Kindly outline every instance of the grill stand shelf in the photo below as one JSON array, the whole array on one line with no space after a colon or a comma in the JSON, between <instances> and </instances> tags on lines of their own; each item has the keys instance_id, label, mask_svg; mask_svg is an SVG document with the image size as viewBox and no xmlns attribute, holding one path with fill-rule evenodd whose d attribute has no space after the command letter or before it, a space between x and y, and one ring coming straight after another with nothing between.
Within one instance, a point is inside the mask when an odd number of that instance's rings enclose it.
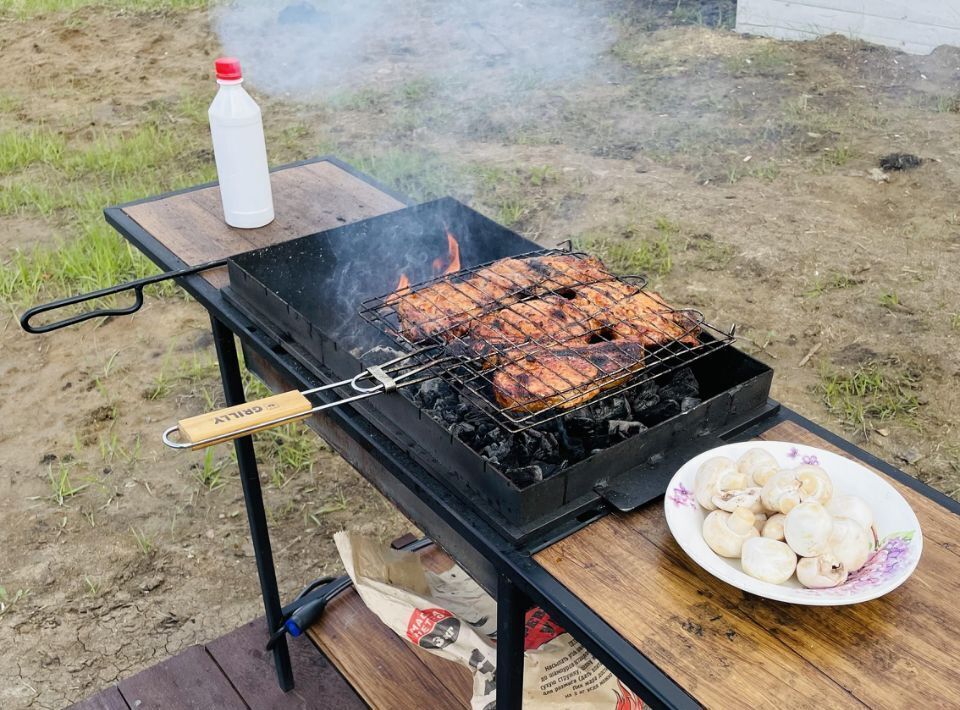
<instances>
[{"instance_id":1,"label":"grill stand shelf","mask_svg":"<svg viewBox=\"0 0 960 710\"><path fill-rule=\"evenodd\" d=\"M651 707L700 707L691 692L635 646L606 618L536 561L537 548L508 539L448 489L437 484L417 460L351 407L325 411L308 422L328 443L498 600L498 708L510 710L521 706L524 611L533 604L543 608ZM255 233L229 229L220 221L217 188L207 185L105 210L108 222L166 271L222 257L403 207L402 199L334 159L322 158L276 169L272 177L277 221ZM274 387L306 389L319 385L318 377L278 341L262 331L221 294L225 272L185 278L182 284L209 312L228 405L244 401L235 338L241 341L249 362ZM276 629L281 609L252 438L236 440L235 444L268 625ZM958 504L782 407L770 403L771 416L736 433L736 439L752 438L780 422L793 420L917 492L938 509L960 514ZM273 649L279 684L286 690L293 686L288 649L283 642Z\"/></svg>"}]
</instances>

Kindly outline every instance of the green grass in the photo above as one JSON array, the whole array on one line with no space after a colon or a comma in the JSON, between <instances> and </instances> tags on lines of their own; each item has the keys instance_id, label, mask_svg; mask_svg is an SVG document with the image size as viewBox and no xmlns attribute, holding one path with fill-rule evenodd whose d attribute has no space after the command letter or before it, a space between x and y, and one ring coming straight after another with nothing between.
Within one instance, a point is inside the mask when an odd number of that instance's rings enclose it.
<instances>
[{"instance_id":1,"label":"green grass","mask_svg":"<svg viewBox=\"0 0 960 710\"><path fill-rule=\"evenodd\" d=\"M195 470L195 475L199 483L209 491L213 491L218 490L226 485L223 473L230 459L216 460L213 447L205 449L203 461Z\"/></svg>"},{"instance_id":2,"label":"green grass","mask_svg":"<svg viewBox=\"0 0 960 710\"><path fill-rule=\"evenodd\" d=\"M791 57L788 46L782 43L770 42L759 45L748 53L726 57L723 62L726 69L734 76L756 76L767 77L783 75L792 66Z\"/></svg>"},{"instance_id":3,"label":"green grass","mask_svg":"<svg viewBox=\"0 0 960 710\"><path fill-rule=\"evenodd\" d=\"M139 530L131 526L130 529L133 535L138 548L144 556L148 556L154 547L154 544L150 538L141 530Z\"/></svg>"},{"instance_id":4,"label":"green grass","mask_svg":"<svg viewBox=\"0 0 960 710\"><path fill-rule=\"evenodd\" d=\"M124 134L102 134L89 143L70 146L42 129L7 133L2 140L10 151L3 153L0 188L0 215L37 215L47 221L51 232L57 235L52 244L14 251L0 266L0 303L21 305L76 292L94 290L155 273L155 266L128 244L102 219L103 207L212 179L216 172L211 160L198 152L208 140L203 130L185 131L169 126L148 125ZM152 292L167 295L177 291L173 284L164 284Z\"/></svg>"},{"instance_id":5,"label":"green grass","mask_svg":"<svg viewBox=\"0 0 960 710\"><path fill-rule=\"evenodd\" d=\"M468 171L473 180L480 205L499 222L509 227L521 228L531 216L543 209L549 202L550 190L559 183L558 172L550 165L507 167L481 164L471 166Z\"/></svg>"},{"instance_id":6,"label":"green grass","mask_svg":"<svg viewBox=\"0 0 960 710\"><path fill-rule=\"evenodd\" d=\"M81 150L71 152L64 162L64 167L73 178L93 175L111 182L147 173L169 164L182 155L184 147L182 137L178 132L168 129L161 129L154 125L146 125L128 135L102 134Z\"/></svg>"},{"instance_id":7,"label":"green grass","mask_svg":"<svg viewBox=\"0 0 960 710\"><path fill-rule=\"evenodd\" d=\"M51 465L48 469L48 475L51 491L50 498L60 506L64 506L68 500L81 492L89 486L89 482L79 485L74 485L70 479L70 466L60 461L56 473Z\"/></svg>"},{"instance_id":8,"label":"green grass","mask_svg":"<svg viewBox=\"0 0 960 710\"><path fill-rule=\"evenodd\" d=\"M211 354L203 355L194 354L191 358L185 358L174 363L168 350L158 373L151 384L143 393L144 399L155 400L165 398L171 394L175 388L187 392L201 394L209 408L213 408L218 405L214 399L203 396L203 388L216 383L219 370L215 359Z\"/></svg>"},{"instance_id":9,"label":"green grass","mask_svg":"<svg viewBox=\"0 0 960 710\"><path fill-rule=\"evenodd\" d=\"M836 290L841 290L859 285L863 283L864 279L844 274L838 272L834 272L824 277L817 277L809 289L804 294L806 297L811 298L819 297L825 293Z\"/></svg>"},{"instance_id":10,"label":"green grass","mask_svg":"<svg viewBox=\"0 0 960 710\"><path fill-rule=\"evenodd\" d=\"M937 95L935 103L934 110L939 113L960 113L960 95L954 94L949 95Z\"/></svg>"},{"instance_id":11,"label":"green grass","mask_svg":"<svg viewBox=\"0 0 960 710\"><path fill-rule=\"evenodd\" d=\"M359 155L347 159L360 170L368 173L388 186L419 201L431 200L448 194L462 178L459 169L442 159L437 154L427 151L397 148L388 150L376 155Z\"/></svg>"},{"instance_id":12,"label":"green grass","mask_svg":"<svg viewBox=\"0 0 960 710\"><path fill-rule=\"evenodd\" d=\"M0 176L18 171L37 163L50 164L56 164L61 161L66 147L63 137L43 127L24 130L9 130L0 132Z\"/></svg>"},{"instance_id":13,"label":"green grass","mask_svg":"<svg viewBox=\"0 0 960 710\"><path fill-rule=\"evenodd\" d=\"M154 11L185 10L208 7L209 0L0 0L0 16L10 15L18 19L27 19L36 15L73 10L88 6L114 7L130 11Z\"/></svg>"},{"instance_id":14,"label":"green grass","mask_svg":"<svg viewBox=\"0 0 960 710\"><path fill-rule=\"evenodd\" d=\"M847 145L835 147L826 151L822 157L824 166L831 165L829 166L840 167L846 165L854 156L853 150Z\"/></svg>"},{"instance_id":15,"label":"green grass","mask_svg":"<svg viewBox=\"0 0 960 710\"><path fill-rule=\"evenodd\" d=\"M322 440L304 424L293 423L265 432L262 436L266 450L265 460L269 471L271 484L278 489L287 485L291 479L299 474L312 472L320 453L324 448Z\"/></svg>"},{"instance_id":16,"label":"green grass","mask_svg":"<svg viewBox=\"0 0 960 710\"><path fill-rule=\"evenodd\" d=\"M53 298L72 293L101 289L127 280L140 278L157 272L156 268L105 223L82 225L79 237L59 240L52 246L41 246L28 251L18 249L0 268L0 301L17 305L36 302L45 298ZM169 294L175 292L175 287L168 283L153 288L153 293ZM84 310L98 305L90 303L83 306Z\"/></svg>"},{"instance_id":17,"label":"green grass","mask_svg":"<svg viewBox=\"0 0 960 710\"><path fill-rule=\"evenodd\" d=\"M669 241L661 237L649 239L647 238L625 242L606 237L597 237L587 236L577 240L578 248L599 255L608 267L618 273L628 275L646 275L651 274L664 275L672 269Z\"/></svg>"},{"instance_id":18,"label":"green grass","mask_svg":"<svg viewBox=\"0 0 960 710\"><path fill-rule=\"evenodd\" d=\"M879 298L879 304L889 310L898 310L902 305L899 296L894 292L884 292Z\"/></svg>"},{"instance_id":19,"label":"green grass","mask_svg":"<svg viewBox=\"0 0 960 710\"><path fill-rule=\"evenodd\" d=\"M871 423L898 420L911 423L920 403L918 392L920 388L920 374L909 369L898 369L872 362L859 366L853 371L833 371L824 367L820 372L821 381L817 387L818 391L827 407L843 424L866 433L868 427Z\"/></svg>"},{"instance_id":20,"label":"green grass","mask_svg":"<svg viewBox=\"0 0 960 710\"><path fill-rule=\"evenodd\" d=\"M673 266L671 243L680 231L679 225L663 217L657 217L652 230L645 230L636 223L630 223L611 232L588 233L574 240L577 248L599 255L604 263L616 273L631 275L661 276L670 272Z\"/></svg>"}]
</instances>

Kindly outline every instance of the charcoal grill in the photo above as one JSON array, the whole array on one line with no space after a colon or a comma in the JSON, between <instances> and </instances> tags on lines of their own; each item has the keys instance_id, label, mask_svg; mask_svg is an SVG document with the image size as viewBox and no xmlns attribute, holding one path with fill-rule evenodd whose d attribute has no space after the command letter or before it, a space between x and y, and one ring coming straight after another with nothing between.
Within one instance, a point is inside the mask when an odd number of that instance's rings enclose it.
<instances>
[{"instance_id":1,"label":"charcoal grill","mask_svg":"<svg viewBox=\"0 0 960 710\"><path fill-rule=\"evenodd\" d=\"M430 417L409 390L371 398L352 405L440 481L476 507L479 514L513 540L528 540L588 518L607 503L627 511L663 494L672 467L772 412L768 397L773 370L730 345L732 334L709 326L698 313L690 312L691 327L700 329L700 344L675 351L675 343L654 354L658 364L625 386L635 388L654 377L666 378L679 367L688 367L700 384L700 402L622 441L595 452L541 480L520 481L467 445L456 427ZM460 281L493 260L542 252L538 246L453 199L445 198L244 254L228 260L230 283L223 290L223 296L320 378L349 378L401 352L423 346L403 335L387 301L402 272L408 274L416 290L432 280L431 258L446 251L448 230L457 236L463 270ZM502 413L489 396L489 373L472 366L468 357L464 368L445 370L473 407L510 432L546 425L567 411ZM620 393L620 389L598 395L593 403ZM642 280L627 279L637 291L644 288Z\"/></svg>"},{"instance_id":2,"label":"charcoal grill","mask_svg":"<svg viewBox=\"0 0 960 710\"><path fill-rule=\"evenodd\" d=\"M673 469L689 457L718 444L776 409L768 399L773 370L733 347L733 333L710 326L698 311L674 311L646 289L641 277L571 278L563 285L545 281L509 288L469 316L480 320L496 309L613 286L650 301L653 313L681 326L678 333L651 333L657 341L646 346L643 365L626 357L622 365L606 371L586 398L582 388L560 388L551 406L503 408L493 394L494 379L533 354L569 345L567 337L534 338L476 353L459 334L444 341L442 328L426 338L411 338L396 315L401 300L445 279L459 288L483 275L484 265L509 257L529 259L563 254L588 266L588 256L564 250L546 250L453 199L445 198L201 265L31 309L20 320L26 331L44 332L100 315L125 315L140 307L143 285L227 265L230 281L221 295L277 344L277 352L291 355L328 386L313 389L314 394L367 377L385 363L408 362L424 388L441 378L457 391L440 416L414 388L400 389L383 380L355 390L349 404L421 464L427 472L474 507L479 515L510 539L527 542L585 523L609 504L626 512L662 494ZM592 434L572 436L571 424L605 417L638 394L660 396L649 387L670 386L674 379L697 383L698 397L657 409L657 415L625 434L596 443ZM45 326L30 323L37 314L132 289L137 297L133 306L85 312ZM627 322L609 309L582 307L575 323L602 322L598 340L615 349L624 347L609 335ZM298 392L263 405L290 421L331 406L328 402L311 402ZM437 277L431 258L448 250L449 233L457 236L461 269L453 276ZM478 426L475 413L507 436L480 447L466 433ZM520 459L530 447L553 448L545 465L525 465ZM230 417L267 416L248 402ZM254 425L232 429L234 437L258 430ZM406 289L395 287L402 273L415 285ZM444 345L444 357L436 358L437 343ZM507 459L497 453L501 448L512 452ZM257 357L247 358L256 372Z\"/></svg>"}]
</instances>

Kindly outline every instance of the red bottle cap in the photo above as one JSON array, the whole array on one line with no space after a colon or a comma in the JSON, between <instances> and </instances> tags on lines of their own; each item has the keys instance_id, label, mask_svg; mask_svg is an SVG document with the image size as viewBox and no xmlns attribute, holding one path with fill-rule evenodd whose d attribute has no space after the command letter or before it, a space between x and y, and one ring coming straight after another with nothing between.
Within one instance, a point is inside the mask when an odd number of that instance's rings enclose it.
<instances>
[{"instance_id":1,"label":"red bottle cap","mask_svg":"<svg viewBox=\"0 0 960 710\"><path fill-rule=\"evenodd\" d=\"M222 80L237 80L242 79L240 62L237 58L231 57L223 57L215 60L216 78Z\"/></svg>"}]
</instances>

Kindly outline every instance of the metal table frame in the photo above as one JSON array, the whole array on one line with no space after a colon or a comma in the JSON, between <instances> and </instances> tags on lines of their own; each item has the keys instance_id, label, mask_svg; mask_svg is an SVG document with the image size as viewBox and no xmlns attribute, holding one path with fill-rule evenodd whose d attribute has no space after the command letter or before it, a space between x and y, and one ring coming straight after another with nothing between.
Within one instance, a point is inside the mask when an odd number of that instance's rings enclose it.
<instances>
[{"instance_id":1,"label":"metal table frame","mask_svg":"<svg viewBox=\"0 0 960 710\"><path fill-rule=\"evenodd\" d=\"M697 701L615 630L608 623L532 559L535 548L516 548L355 410L348 406L328 410L313 422L331 446L494 595L498 603L497 687L498 709L510 710L521 707L524 624L525 611L535 604L545 610L651 707L699 708ZM227 405L241 404L244 400L236 338L266 362L288 386L303 390L323 384L315 372L285 350L284 345L258 330L249 319L225 300L218 290L199 275L181 279L181 285L208 311ZM249 436L234 441L269 633L281 625L281 607L253 440ZM739 434L738 439L747 439L785 420L793 420L819 436L960 515L960 504L783 406L776 414ZM211 186L207 184L105 209L106 220L164 271L189 267L123 211L123 207ZM278 684L287 691L294 683L287 643L283 640L273 648ZM330 156L278 167L275 171L325 159L409 205L409 200Z\"/></svg>"}]
</instances>

